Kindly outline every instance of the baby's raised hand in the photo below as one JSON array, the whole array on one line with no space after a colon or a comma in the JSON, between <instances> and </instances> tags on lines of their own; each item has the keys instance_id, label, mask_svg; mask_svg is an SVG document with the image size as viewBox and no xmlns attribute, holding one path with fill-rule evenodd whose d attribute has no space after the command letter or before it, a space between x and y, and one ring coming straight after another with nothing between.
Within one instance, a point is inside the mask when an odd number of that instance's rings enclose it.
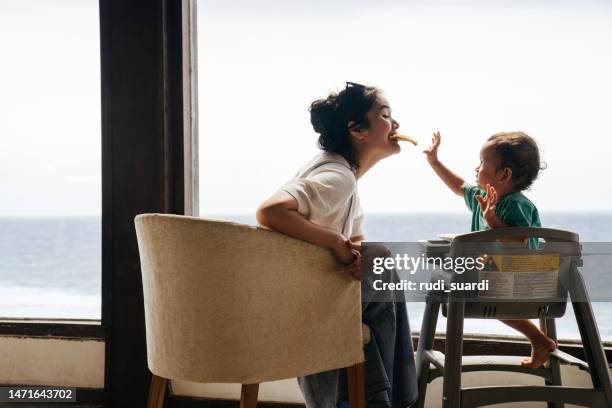
<instances>
[{"instance_id":1,"label":"baby's raised hand","mask_svg":"<svg viewBox=\"0 0 612 408\"><path fill-rule=\"evenodd\" d=\"M431 146L427 149L422 152L425 153L427 160L430 164L434 163L438 161L438 157L437 155L439 146L441 141L441 137L439 132L434 132L432 137L432 141Z\"/></svg>"}]
</instances>

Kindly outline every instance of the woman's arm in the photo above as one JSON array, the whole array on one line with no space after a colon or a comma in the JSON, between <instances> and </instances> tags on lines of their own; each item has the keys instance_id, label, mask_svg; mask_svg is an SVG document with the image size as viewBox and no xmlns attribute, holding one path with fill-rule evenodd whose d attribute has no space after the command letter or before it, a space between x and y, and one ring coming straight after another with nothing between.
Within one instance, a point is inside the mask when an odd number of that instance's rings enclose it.
<instances>
[{"instance_id":1,"label":"woman's arm","mask_svg":"<svg viewBox=\"0 0 612 408\"><path fill-rule=\"evenodd\" d=\"M437 153L441 141L440 132L433 133L432 144L425 152L428 162L438 176L449 188L453 192L458 195L463 195L463 189L465 182L464 180L449 169L439 161Z\"/></svg>"},{"instance_id":2,"label":"woman's arm","mask_svg":"<svg viewBox=\"0 0 612 408\"><path fill-rule=\"evenodd\" d=\"M339 260L345 264L351 264L359 254L347 245L347 239L340 234L330 229L314 224L308 220L298 212L298 204L295 198L286 192L282 191L277 193L262 203L259 207L256 213L256 218L260 225L283 233L287 235L331 249Z\"/></svg>"}]
</instances>

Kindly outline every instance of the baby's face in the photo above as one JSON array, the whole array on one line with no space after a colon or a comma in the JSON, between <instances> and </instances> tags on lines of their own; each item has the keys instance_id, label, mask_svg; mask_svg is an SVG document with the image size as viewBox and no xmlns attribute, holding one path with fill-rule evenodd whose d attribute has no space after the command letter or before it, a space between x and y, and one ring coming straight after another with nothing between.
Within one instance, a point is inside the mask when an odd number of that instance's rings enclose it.
<instances>
[{"instance_id":1,"label":"baby's face","mask_svg":"<svg viewBox=\"0 0 612 408\"><path fill-rule=\"evenodd\" d=\"M500 175L501 169L500 170L501 161L496 151L494 146L491 142L487 142L482 146L480 153L480 163L475 169L477 186L482 189L485 189L487 184L489 184L495 188L498 189L500 183L503 176L503 174Z\"/></svg>"}]
</instances>

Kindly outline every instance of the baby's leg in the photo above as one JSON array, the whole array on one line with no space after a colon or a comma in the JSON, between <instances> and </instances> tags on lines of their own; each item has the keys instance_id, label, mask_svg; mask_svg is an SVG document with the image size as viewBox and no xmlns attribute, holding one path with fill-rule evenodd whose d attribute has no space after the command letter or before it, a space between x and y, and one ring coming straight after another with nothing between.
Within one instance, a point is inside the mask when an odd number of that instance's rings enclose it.
<instances>
[{"instance_id":1,"label":"baby's leg","mask_svg":"<svg viewBox=\"0 0 612 408\"><path fill-rule=\"evenodd\" d=\"M550 352L556 349L556 345L554 341L545 335L534 323L529 320L500 320L504 323L525 335L529 340L531 344L531 356L524 359L520 364L526 367L538 368L549 359Z\"/></svg>"}]
</instances>

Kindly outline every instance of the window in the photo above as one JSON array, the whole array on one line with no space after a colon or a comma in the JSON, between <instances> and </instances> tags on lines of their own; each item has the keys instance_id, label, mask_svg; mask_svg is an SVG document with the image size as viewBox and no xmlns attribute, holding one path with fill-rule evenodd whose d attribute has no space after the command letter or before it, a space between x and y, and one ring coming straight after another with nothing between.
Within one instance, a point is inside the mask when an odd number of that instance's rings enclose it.
<instances>
[{"instance_id":1,"label":"window","mask_svg":"<svg viewBox=\"0 0 612 408\"><path fill-rule=\"evenodd\" d=\"M57 318L100 318L101 255L100 228L101 199L100 140L100 71L98 2L92 0L51 2L39 0L28 2L3 2L0 6L0 36L6 40L3 46L4 57L0 69L0 81L2 89L0 133L2 140L0 171L2 175L0 209L0 317Z\"/></svg>"},{"instance_id":2,"label":"window","mask_svg":"<svg viewBox=\"0 0 612 408\"><path fill-rule=\"evenodd\" d=\"M429 168L421 152L435 129L442 132L441 160L471 183L481 146L489 135L504 130L523 130L537 139L548 167L527 194L538 207L545 226L578 231L582 240L610 241L612 237L612 214L606 204L612 200L612 188L605 177L611 170L612 144L600 136L610 134L612 107L606 100L612 92L612 52L606 41L612 34L612 6L595 2L442 3L437 5L392 1L377 3L362 1L349 3L275 2L242 2L240 8L214 0L199 5L199 37L200 215L253 223L256 207L317 152L316 139L306 110L311 102L350 81L376 85L385 91L403 132L417 137L421 144L416 150L406 145L400 154L382 161L360 181L361 200L366 213L366 238L377 241L409 241L435 237L438 233L468 231L471 222L462 200L450 193ZM507 327L496 321L469 321L465 331L509 334ZM603 339L612 340L609 303L594 304ZM570 311L558 326L560 338L579 336ZM419 329L422 305L409 305L412 329Z\"/></svg>"}]
</instances>

